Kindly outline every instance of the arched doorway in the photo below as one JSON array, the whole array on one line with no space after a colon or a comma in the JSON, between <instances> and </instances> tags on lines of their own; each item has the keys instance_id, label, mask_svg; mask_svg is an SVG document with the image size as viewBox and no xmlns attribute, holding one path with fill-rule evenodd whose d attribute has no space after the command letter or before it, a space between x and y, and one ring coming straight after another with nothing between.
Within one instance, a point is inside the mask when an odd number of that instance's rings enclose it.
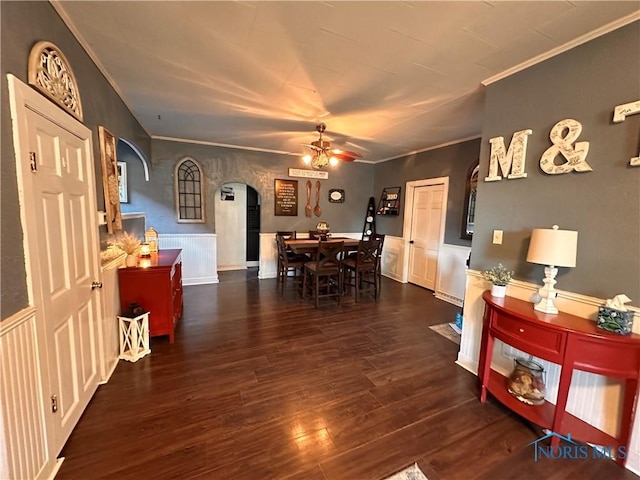
<instances>
[{"instance_id":1,"label":"arched doorway","mask_svg":"<svg viewBox=\"0 0 640 480\"><path fill-rule=\"evenodd\" d=\"M252 187L243 183L226 183L215 193L215 227L217 238L217 263L219 271L234 270L242 270L257 267L259 263L259 244L261 200L258 192Z\"/></svg>"}]
</instances>

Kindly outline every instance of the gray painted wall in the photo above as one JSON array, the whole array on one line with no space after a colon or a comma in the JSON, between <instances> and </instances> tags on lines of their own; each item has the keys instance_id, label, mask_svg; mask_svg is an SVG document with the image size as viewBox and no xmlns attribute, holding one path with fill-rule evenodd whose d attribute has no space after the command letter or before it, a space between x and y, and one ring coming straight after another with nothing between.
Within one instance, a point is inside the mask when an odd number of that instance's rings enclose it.
<instances>
[{"instance_id":1,"label":"gray painted wall","mask_svg":"<svg viewBox=\"0 0 640 480\"><path fill-rule=\"evenodd\" d=\"M579 232L577 268L560 268L557 288L593 296L609 298L618 293L626 293L636 305L640 305L640 168L629 167L629 160L638 154L640 143L640 115L629 116L624 123L612 124L614 106L640 99L640 21L627 26L489 86L486 95L486 111L480 158L480 178L471 268L482 270L500 261L516 271L516 277L541 284L544 267L526 263L525 259L532 228L550 228L553 224ZM575 118L583 124L583 130L578 140L591 142L587 162L593 167L593 172L547 175L539 169L539 159L550 145L549 132L555 123L566 118ZM483 182L488 170L490 138L500 136L510 139L513 132L528 128L534 130L528 142L525 179ZM504 240L501 246L491 244L492 229L504 229Z\"/></svg>"},{"instance_id":2,"label":"gray painted wall","mask_svg":"<svg viewBox=\"0 0 640 480\"><path fill-rule=\"evenodd\" d=\"M119 158L127 162L130 203L123 206L123 212L147 212L147 225L151 225L161 233L216 233L213 196L219 193L219 188L226 183L235 182L248 184L259 192L261 200L261 232L274 232L278 230L295 230L303 232L314 229L319 220L326 220L335 232L357 232L362 231L367 204L373 190L374 165L360 163L342 164L330 170L328 180L321 180L321 217L305 218L304 209L306 201L306 179L288 177L288 167L303 168L302 162L298 157L163 140L153 140L151 161L150 182L144 182L141 163L130 156ZM175 221L173 172L177 161L187 156L193 158L200 164L205 174L206 220L205 224L180 224ZM298 217L274 216L274 179L289 179L298 180ZM341 204L329 204L327 191L332 188L344 189L346 200ZM312 204L315 204L315 193L312 191Z\"/></svg>"},{"instance_id":3,"label":"gray painted wall","mask_svg":"<svg viewBox=\"0 0 640 480\"><path fill-rule=\"evenodd\" d=\"M397 236L402 236L403 218L406 191L405 182L425 179L443 177L449 177L449 186L445 232L445 243L454 245L471 246L471 241L461 238L466 179L470 166L478 160L480 145L480 138L457 144L408 156L378 164L375 170L374 195L376 199L376 207L384 187L401 186L401 214L397 216L376 215L376 226L379 233Z\"/></svg>"},{"instance_id":4,"label":"gray painted wall","mask_svg":"<svg viewBox=\"0 0 640 480\"><path fill-rule=\"evenodd\" d=\"M0 274L0 318L5 319L28 305L23 245L18 199L14 150L13 145L6 74L11 73L26 83L29 51L37 41L46 40L53 42L62 50L70 63L77 80L84 111L84 124L92 130L96 170L97 204L99 209L104 209L97 127L104 124L115 136L123 136L135 142L145 153L149 153L149 138L135 119L64 24L49 2L0 2L1 30L1 63L2 83L1 98L2 102L0 180L1 191L0 240L1 244L0 261L2 268Z\"/></svg>"}]
</instances>

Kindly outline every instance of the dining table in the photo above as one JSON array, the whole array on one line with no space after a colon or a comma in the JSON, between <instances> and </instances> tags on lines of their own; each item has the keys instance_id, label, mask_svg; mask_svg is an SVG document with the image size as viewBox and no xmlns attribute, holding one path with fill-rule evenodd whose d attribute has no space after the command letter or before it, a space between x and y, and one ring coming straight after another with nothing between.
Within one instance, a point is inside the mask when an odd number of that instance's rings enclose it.
<instances>
[{"instance_id":1,"label":"dining table","mask_svg":"<svg viewBox=\"0 0 640 480\"><path fill-rule=\"evenodd\" d=\"M289 239L285 241L285 246L295 253L298 254L317 254L319 241L316 239ZM346 237L329 237L325 242L344 242L344 250L356 250L360 240Z\"/></svg>"}]
</instances>

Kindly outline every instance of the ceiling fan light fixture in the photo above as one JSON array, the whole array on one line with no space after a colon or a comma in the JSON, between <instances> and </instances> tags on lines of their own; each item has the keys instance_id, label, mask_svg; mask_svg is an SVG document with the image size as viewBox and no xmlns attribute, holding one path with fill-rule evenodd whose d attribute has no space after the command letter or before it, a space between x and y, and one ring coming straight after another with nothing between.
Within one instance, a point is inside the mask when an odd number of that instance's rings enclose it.
<instances>
[{"instance_id":1,"label":"ceiling fan light fixture","mask_svg":"<svg viewBox=\"0 0 640 480\"><path fill-rule=\"evenodd\" d=\"M329 141L323 140L322 134L326 131L326 126L323 122L315 127L319 134L319 139L310 143L304 145L312 150L312 155L306 155L302 157L305 164L315 169L321 169L329 166L333 167L337 166L340 160L351 162L356 158L362 158L361 154L354 152L344 152L338 149L332 149Z\"/></svg>"}]
</instances>

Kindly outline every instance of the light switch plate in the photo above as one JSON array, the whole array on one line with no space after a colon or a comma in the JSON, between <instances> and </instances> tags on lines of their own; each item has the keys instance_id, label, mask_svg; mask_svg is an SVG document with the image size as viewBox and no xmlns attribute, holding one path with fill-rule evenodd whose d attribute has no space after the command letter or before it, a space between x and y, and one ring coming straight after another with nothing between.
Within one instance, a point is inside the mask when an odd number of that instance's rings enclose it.
<instances>
[{"instance_id":1,"label":"light switch plate","mask_svg":"<svg viewBox=\"0 0 640 480\"><path fill-rule=\"evenodd\" d=\"M502 244L503 236L503 231L501 230L494 230L493 233L493 244L501 245Z\"/></svg>"}]
</instances>

